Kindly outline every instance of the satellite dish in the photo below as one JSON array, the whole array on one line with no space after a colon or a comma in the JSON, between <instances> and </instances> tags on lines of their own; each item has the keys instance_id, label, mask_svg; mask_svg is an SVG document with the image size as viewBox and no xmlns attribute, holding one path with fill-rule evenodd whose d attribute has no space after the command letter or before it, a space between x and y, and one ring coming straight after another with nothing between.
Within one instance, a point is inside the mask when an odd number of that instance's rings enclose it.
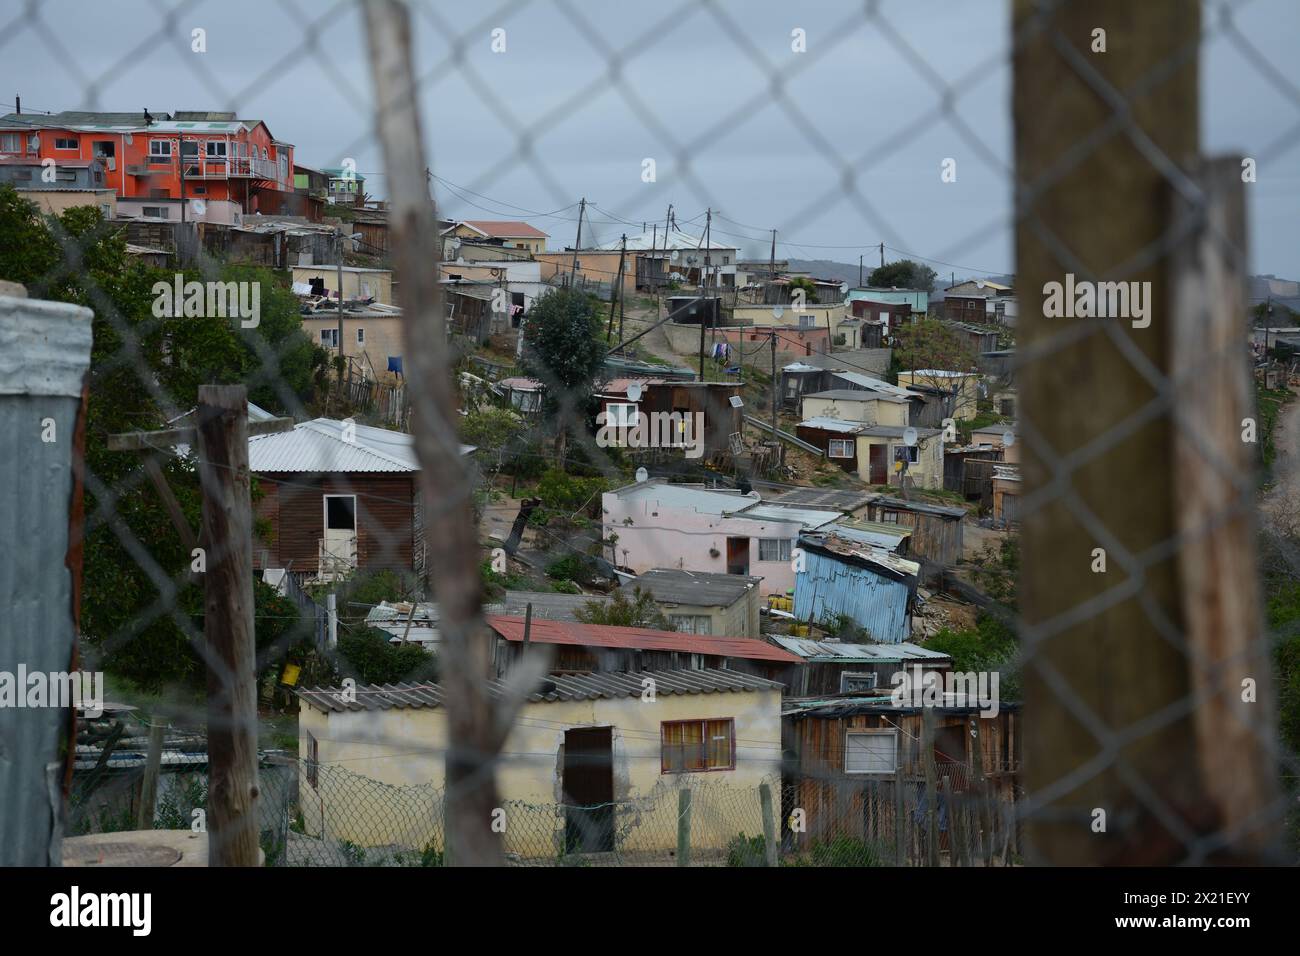
<instances>
[{"instance_id":1,"label":"satellite dish","mask_svg":"<svg viewBox=\"0 0 1300 956\"><path fill-rule=\"evenodd\" d=\"M680 253L678 249L673 249L670 257L671 261L676 262L680 260Z\"/></svg>"},{"instance_id":2,"label":"satellite dish","mask_svg":"<svg viewBox=\"0 0 1300 956\"><path fill-rule=\"evenodd\" d=\"M203 215L206 210L206 203L203 199L191 199L190 205L193 212L198 215Z\"/></svg>"},{"instance_id":3,"label":"satellite dish","mask_svg":"<svg viewBox=\"0 0 1300 956\"><path fill-rule=\"evenodd\" d=\"M639 401L642 395L642 384L635 382L628 385L626 393L628 400L634 402Z\"/></svg>"},{"instance_id":4,"label":"satellite dish","mask_svg":"<svg viewBox=\"0 0 1300 956\"><path fill-rule=\"evenodd\" d=\"M635 473L635 478L638 483L641 483L647 481L649 477L648 470L644 467L639 467Z\"/></svg>"},{"instance_id":5,"label":"satellite dish","mask_svg":"<svg viewBox=\"0 0 1300 956\"><path fill-rule=\"evenodd\" d=\"M906 445L911 446L916 445L918 437L916 429L912 427L908 427L904 429L903 435L903 439Z\"/></svg>"},{"instance_id":6,"label":"satellite dish","mask_svg":"<svg viewBox=\"0 0 1300 956\"><path fill-rule=\"evenodd\" d=\"M1015 435L1009 429L1002 434L1002 440L1004 447L1009 447L1013 445L1015 441Z\"/></svg>"}]
</instances>

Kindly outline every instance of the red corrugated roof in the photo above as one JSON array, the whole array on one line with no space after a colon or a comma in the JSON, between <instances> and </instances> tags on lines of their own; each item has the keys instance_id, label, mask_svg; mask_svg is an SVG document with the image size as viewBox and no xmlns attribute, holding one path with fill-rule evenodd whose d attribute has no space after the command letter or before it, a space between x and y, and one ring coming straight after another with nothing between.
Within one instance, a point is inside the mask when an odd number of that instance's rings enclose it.
<instances>
[{"instance_id":1,"label":"red corrugated roof","mask_svg":"<svg viewBox=\"0 0 1300 956\"><path fill-rule=\"evenodd\" d=\"M517 221L501 221L465 220L463 223L492 237L503 238L548 238L547 234L525 222Z\"/></svg>"},{"instance_id":2,"label":"red corrugated roof","mask_svg":"<svg viewBox=\"0 0 1300 956\"><path fill-rule=\"evenodd\" d=\"M540 643L683 652L789 663L803 663L798 656L760 640L738 637L701 636L643 628L596 625L563 621L534 619L531 623L530 640ZM524 617L488 615L487 624L507 641L523 642Z\"/></svg>"}]
</instances>

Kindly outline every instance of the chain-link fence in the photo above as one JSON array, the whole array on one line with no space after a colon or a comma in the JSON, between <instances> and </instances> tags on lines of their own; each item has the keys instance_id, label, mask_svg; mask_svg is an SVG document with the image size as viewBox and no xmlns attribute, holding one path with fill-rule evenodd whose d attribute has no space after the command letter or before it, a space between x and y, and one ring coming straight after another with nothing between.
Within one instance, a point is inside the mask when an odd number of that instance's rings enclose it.
<instances>
[{"instance_id":1,"label":"chain-link fence","mask_svg":"<svg viewBox=\"0 0 1300 956\"><path fill-rule=\"evenodd\" d=\"M1271 55L1270 23L1293 25L1288 8L1248 2L989 3L1006 28L955 72L902 4L871 2L796 12L711 1L616 16L560 0L473 12L387 1L306 9L280 1L283 41L258 68L224 68L216 4L158 4L92 67L46 5L30 2L0 23L0 54L30 46L55 60L74 93L67 102L19 101L0 123L0 279L8 359L0 368L0 519L11 542L2 587L14 637L0 637L0 671L105 671L109 693L191 731L213 777L198 796L173 773L189 744L68 723L66 706L0 711L0 732L17 757L3 779L5 860L57 862L60 826L44 827L51 791L63 794L69 836L204 814L220 861L304 865L470 862L671 864L771 860L773 826L782 864L1202 863L1294 859L1298 673L1294 378L1300 287L1263 273L1278 219L1293 211L1300 89L1293 63ZM886 493L933 508L969 506L926 471L917 443L957 455L976 426L1007 429L996 465L984 468L967 535L1005 547L996 590L965 550L939 561L939 592L981 598L961 638L1014 633L1019 652L980 645L971 669L1015 668L1022 677L1024 774L1011 801L946 763L948 775L862 784L841 768L784 767L765 804L758 787L650 787L589 808L511 800L509 728L548 668L529 653L512 676L500 669L479 608L564 594L603 602L630 572L648 570L628 526L605 522L603 495L650 477L773 495L801 488ZM446 761L445 787L388 785L313 759L291 688L436 680L451 730L444 746L403 739L399 721L357 733L367 746L416 746ZM889 419L883 404L845 433L804 428L797 379L821 369L913 386L903 405L957 407L937 370L983 390L962 422ZM828 63L885 57L928 102L897 122L853 91L830 124L804 89ZM1200 125L1234 109L1207 89L1203 60L1230 54L1271 116L1241 121L1242 152L1208 158ZM538 106L472 54L482 46L508 60L532 29L570 54L562 92ZM321 119L300 104L260 123L247 112L304 92L272 63L315 68L355 114L310 158L289 144ZM743 553L720 532L647 517L636 533L662 534L677 568L756 573L770 543ZM917 165L943 190L979 169L993 199L925 199L926 219L953 218L942 243L915 252L916 226L885 195ZM112 84L151 46L180 58L166 82L210 110L118 112ZM703 434L643 446L600 429L658 389L664 414L703 415ZM704 35L730 86L667 100L653 91L674 57L698 57L684 36ZM616 104L618 135L562 149L547 140L600 101ZM799 155L798 176L723 149L757 115L778 125L742 150ZM626 190L591 199L589 154L633 168ZM777 588L765 631L815 636L824 620L794 620ZM1004 271L961 264L993 235L1015 250ZM815 262L857 257L859 276L819 284ZM257 755L287 747L312 769L286 774ZM509 230L521 221L546 224L563 249ZM987 111L999 83L1011 92L1011 124ZM929 284L927 304L902 302L894 285ZM473 105L459 122L443 120L447 101ZM994 208L987 222L966 215L961 202ZM729 189L755 166L764 182ZM878 285L860 263L879 252ZM872 237L827 243L819 231Z\"/></svg>"}]
</instances>

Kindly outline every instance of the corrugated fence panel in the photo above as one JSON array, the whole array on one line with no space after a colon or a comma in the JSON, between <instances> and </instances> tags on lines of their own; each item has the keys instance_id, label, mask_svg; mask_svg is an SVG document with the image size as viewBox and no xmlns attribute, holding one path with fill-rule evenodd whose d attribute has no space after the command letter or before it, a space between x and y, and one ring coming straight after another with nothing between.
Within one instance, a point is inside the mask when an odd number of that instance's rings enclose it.
<instances>
[{"instance_id":1,"label":"corrugated fence panel","mask_svg":"<svg viewBox=\"0 0 1300 956\"><path fill-rule=\"evenodd\" d=\"M865 569L849 565L809 550L805 555L805 571L796 575L794 615L801 621L811 620L815 623L842 614L849 616L870 635L871 639L886 643L899 643L907 640L910 632L907 612L908 586Z\"/></svg>"}]
</instances>

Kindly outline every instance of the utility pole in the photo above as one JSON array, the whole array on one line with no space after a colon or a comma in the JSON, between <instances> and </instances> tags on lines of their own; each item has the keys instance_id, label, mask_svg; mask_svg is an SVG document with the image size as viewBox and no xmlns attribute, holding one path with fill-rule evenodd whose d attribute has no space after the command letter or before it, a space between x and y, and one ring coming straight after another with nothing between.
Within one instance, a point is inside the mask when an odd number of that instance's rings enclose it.
<instances>
[{"instance_id":1,"label":"utility pole","mask_svg":"<svg viewBox=\"0 0 1300 956\"><path fill-rule=\"evenodd\" d=\"M863 266L864 256L860 254L859 261L859 288L863 287L863 274L864 268Z\"/></svg>"},{"instance_id":2,"label":"utility pole","mask_svg":"<svg viewBox=\"0 0 1300 956\"><path fill-rule=\"evenodd\" d=\"M707 217L705 238L704 242L705 248L705 267L701 276L700 297L707 310L712 308L711 300L707 299L709 268L711 264L711 257L709 253L709 238L711 223L711 206L706 212ZM699 313L700 327L699 358L699 373L701 382L705 382L705 313Z\"/></svg>"},{"instance_id":3,"label":"utility pole","mask_svg":"<svg viewBox=\"0 0 1300 956\"><path fill-rule=\"evenodd\" d=\"M777 330L773 327L770 332L771 366L771 381L770 385L771 395L771 404L772 426L774 447L779 449L780 445L777 433L778 421L778 407L779 383L777 378L776 345Z\"/></svg>"},{"instance_id":4,"label":"utility pole","mask_svg":"<svg viewBox=\"0 0 1300 956\"><path fill-rule=\"evenodd\" d=\"M615 295L621 302L622 294L624 267L624 259L626 251L626 234L623 234L621 241L620 255L615 288L611 290L611 299L607 333L607 343L611 340L614 319L616 300ZM620 326L620 341L622 336Z\"/></svg>"},{"instance_id":5,"label":"utility pole","mask_svg":"<svg viewBox=\"0 0 1300 956\"><path fill-rule=\"evenodd\" d=\"M578 251L581 247L582 235L582 223L585 210L585 196L580 201L580 211L577 226L577 231L573 255L572 264L570 285L576 284L576 271L578 267Z\"/></svg>"},{"instance_id":6,"label":"utility pole","mask_svg":"<svg viewBox=\"0 0 1300 956\"><path fill-rule=\"evenodd\" d=\"M180 154L179 159L179 171L180 177L179 182L180 214L180 221L183 227L186 223L185 212L185 171L184 148L184 138L183 133L178 133L178 146Z\"/></svg>"},{"instance_id":7,"label":"utility pole","mask_svg":"<svg viewBox=\"0 0 1300 956\"><path fill-rule=\"evenodd\" d=\"M343 273L343 243L341 227L335 230L336 244L338 303L337 344L339 360L339 377L340 391L342 391L344 376L343 348L344 334Z\"/></svg>"},{"instance_id":8,"label":"utility pole","mask_svg":"<svg viewBox=\"0 0 1300 956\"><path fill-rule=\"evenodd\" d=\"M665 243L663 254L664 278L667 276L668 268L670 225L673 218L673 205L670 203L667 208L665 223L664 239Z\"/></svg>"},{"instance_id":9,"label":"utility pole","mask_svg":"<svg viewBox=\"0 0 1300 956\"><path fill-rule=\"evenodd\" d=\"M880 266L883 268L885 264L884 251L884 245L883 241L879 244L880 254Z\"/></svg>"}]
</instances>

